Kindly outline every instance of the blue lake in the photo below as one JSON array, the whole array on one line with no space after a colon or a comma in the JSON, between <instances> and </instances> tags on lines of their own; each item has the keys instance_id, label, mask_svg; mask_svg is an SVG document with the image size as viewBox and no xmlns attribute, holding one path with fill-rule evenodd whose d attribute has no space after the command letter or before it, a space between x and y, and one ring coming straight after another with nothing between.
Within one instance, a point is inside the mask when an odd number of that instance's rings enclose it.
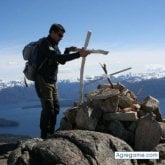
<instances>
[{"instance_id":1,"label":"blue lake","mask_svg":"<svg viewBox=\"0 0 165 165\"><path fill-rule=\"evenodd\" d=\"M28 135L32 137L39 137L40 135L39 122L40 118L40 114L41 110L38 106L38 108L22 108L26 106L23 104L18 104L16 105L3 105L5 106L0 105L0 118L4 118L9 120L13 120L19 122L19 126L15 127L0 127L0 134L5 133L17 134L22 135ZM160 110L163 118L165 118L165 98L158 98L158 99L160 102ZM63 115L63 112L70 107L61 107L61 109L57 119L56 129L59 127L60 121Z\"/></svg>"},{"instance_id":2,"label":"blue lake","mask_svg":"<svg viewBox=\"0 0 165 165\"><path fill-rule=\"evenodd\" d=\"M39 108L22 108L22 106L20 105L12 105L8 106L0 106L0 118L4 118L8 120L11 120L19 122L19 126L13 127L0 127L0 134L5 133L17 134L22 135L28 135L32 137L39 137L40 135L40 130L39 126L40 116L41 109ZM70 107L61 107L61 109L57 119L56 129L59 127L60 123L60 119L62 118L63 114L64 111Z\"/></svg>"}]
</instances>

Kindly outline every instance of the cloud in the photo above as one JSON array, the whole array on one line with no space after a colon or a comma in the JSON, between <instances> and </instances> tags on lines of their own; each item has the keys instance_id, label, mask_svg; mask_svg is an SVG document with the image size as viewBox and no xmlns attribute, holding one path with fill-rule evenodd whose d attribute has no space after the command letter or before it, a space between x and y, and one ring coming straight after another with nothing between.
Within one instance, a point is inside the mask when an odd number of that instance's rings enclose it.
<instances>
[{"instance_id":1,"label":"cloud","mask_svg":"<svg viewBox=\"0 0 165 165\"><path fill-rule=\"evenodd\" d=\"M156 70L154 71L158 70L161 71L165 71L165 65L159 64L149 64L145 66L145 70L147 71L151 71Z\"/></svg>"},{"instance_id":2,"label":"cloud","mask_svg":"<svg viewBox=\"0 0 165 165\"><path fill-rule=\"evenodd\" d=\"M16 66L20 63L16 60L10 60L12 61L8 61L9 66L10 65L15 65Z\"/></svg>"},{"instance_id":3,"label":"cloud","mask_svg":"<svg viewBox=\"0 0 165 165\"><path fill-rule=\"evenodd\" d=\"M150 68L158 69L163 68L165 69L165 55L164 57L165 48L158 48L160 47L154 48L134 48L124 47L124 44L115 42L114 45L109 43L97 43L89 46L89 48L104 49L110 51L109 55L105 55L93 54L89 55L86 59L86 61L84 73L84 77L88 76L90 77L103 75L104 73L100 65L105 63L107 66L108 74L130 67L134 68L129 72L144 72L149 71ZM16 45L12 45L4 47L0 50L0 56L2 60L0 62L0 77L5 77L9 79L14 78L18 79L18 77L21 77L25 62L22 57L22 50L23 44L18 44ZM81 58L73 61L69 61L64 65L60 65L59 70L59 76L58 74L59 79L76 79L80 77Z\"/></svg>"}]
</instances>

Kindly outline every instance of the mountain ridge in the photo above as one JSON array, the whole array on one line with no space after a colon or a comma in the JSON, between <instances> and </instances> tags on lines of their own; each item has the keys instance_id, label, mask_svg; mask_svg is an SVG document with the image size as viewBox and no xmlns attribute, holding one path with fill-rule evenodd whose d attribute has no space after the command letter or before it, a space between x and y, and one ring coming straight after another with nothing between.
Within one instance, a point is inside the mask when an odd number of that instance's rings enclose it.
<instances>
[{"instance_id":1,"label":"mountain ridge","mask_svg":"<svg viewBox=\"0 0 165 165\"><path fill-rule=\"evenodd\" d=\"M165 77L165 70L161 68L156 68L158 69L151 69L146 72L142 73L131 73L131 72L124 74L120 73L114 76L111 76L111 78L117 81L123 81L134 82L146 80L151 79L159 79ZM0 90L6 88L14 87L15 86L20 86L24 87L25 85L24 80L12 80L8 81L0 80ZM97 76L91 77L93 76L86 76L84 81L86 85L87 84L91 84L91 83L96 81L96 83L98 79L104 79L107 77L104 74L103 75ZM78 83L79 81L79 79L75 80L76 79L61 79L63 80L59 80L59 82L63 82ZM29 81L28 82L29 85L33 84L33 82Z\"/></svg>"},{"instance_id":2,"label":"mountain ridge","mask_svg":"<svg viewBox=\"0 0 165 165\"><path fill-rule=\"evenodd\" d=\"M132 74L121 75L116 77L112 76L110 80L114 83L120 83L124 85L129 89L133 91L136 95L137 93L140 100L146 96L151 95L155 97L165 97L165 92L164 94L165 88L165 73L160 75L160 73L156 74L152 73L149 74L136 74L132 75ZM29 82L29 87L27 88L24 83L23 81L13 81L5 82L1 80L0 81L0 104L13 103L25 102L29 101L38 102L38 98L35 91L33 82ZM69 80L61 80L58 82L59 94L59 98L64 102L68 104L70 102L77 101L79 97L79 93L80 89L78 81L73 82ZM89 78L85 80L84 93L86 93L92 90L97 88L98 85L104 83L108 83L107 79L105 78L102 79L98 81L95 81L101 77L102 76L98 76L93 78ZM68 93L68 91L72 91L72 93ZM141 90L140 94L138 94L140 89Z\"/></svg>"}]
</instances>

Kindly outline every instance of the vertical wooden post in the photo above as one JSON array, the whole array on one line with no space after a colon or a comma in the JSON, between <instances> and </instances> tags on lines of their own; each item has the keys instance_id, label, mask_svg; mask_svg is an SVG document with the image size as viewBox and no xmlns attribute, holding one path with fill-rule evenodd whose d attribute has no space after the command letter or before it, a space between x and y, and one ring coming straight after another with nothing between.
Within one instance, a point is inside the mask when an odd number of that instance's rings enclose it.
<instances>
[{"instance_id":1,"label":"vertical wooden post","mask_svg":"<svg viewBox=\"0 0 165 165\"><path fill-rule=\"evenodd\" d=\"M83 93L84 87L84 71L85 65L86 57L82 57L82 59L80 71L80 103L81 105L84 101L84 91ZM87 49L91 35L91 33L92 32L88 31L86 37L86 39L84 45L84 49Z\"/></svg>"}]
</instances>

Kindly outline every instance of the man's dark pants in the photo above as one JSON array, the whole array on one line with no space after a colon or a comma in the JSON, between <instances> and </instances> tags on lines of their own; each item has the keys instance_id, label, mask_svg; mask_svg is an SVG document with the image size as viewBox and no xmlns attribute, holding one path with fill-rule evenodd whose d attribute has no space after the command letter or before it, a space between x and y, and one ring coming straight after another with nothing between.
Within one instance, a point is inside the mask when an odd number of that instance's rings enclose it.
<instances>
[{"instance_id":1,"label":"man's dark pants","mask_svg":"<svg viewBox=\"0 0 165 165\"><path fill-rule=\"evenodd\" d=\"M59 103L58 99L57 88L56 83L49 83L45 82L45 80L39 75L37 75L35 83L35 87L37 94L40 99L42 108L40 120L41 138L45 139L49 135L53 134L55 130L56 119L57 115L59 112Z\"/></svg>"}]
</instances>

